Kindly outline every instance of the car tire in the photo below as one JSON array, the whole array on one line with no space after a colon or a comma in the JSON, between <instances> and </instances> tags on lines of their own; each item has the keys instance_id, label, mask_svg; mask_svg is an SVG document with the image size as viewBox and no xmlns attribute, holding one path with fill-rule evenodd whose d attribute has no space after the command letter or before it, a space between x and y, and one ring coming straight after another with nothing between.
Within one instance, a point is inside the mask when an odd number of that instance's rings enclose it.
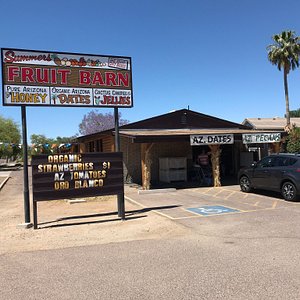
<instances>
[{"instance_id":1,"label":"car tire","mask_svg":"<svg viewBox=\"0 0 300 300\"><path fill-rule=\"evenodd\" d=\"M248 177L244 175L243 177L242 175L239 181L240 186L241 190L242 191L248 193L252 191L251 183Z\"/></svg>"},{"instance_id":2,"label":"car tire","mask_svg":"<svg viewBox=\"0 0 300 300\"><path fill-rule=\"evenodd\" d=\"M290 182L286 182L282 185L281 192L281 193L284 199L288 201L295 201L297 197L297 190L294 184Z\"/></svg>"}]
</instances>

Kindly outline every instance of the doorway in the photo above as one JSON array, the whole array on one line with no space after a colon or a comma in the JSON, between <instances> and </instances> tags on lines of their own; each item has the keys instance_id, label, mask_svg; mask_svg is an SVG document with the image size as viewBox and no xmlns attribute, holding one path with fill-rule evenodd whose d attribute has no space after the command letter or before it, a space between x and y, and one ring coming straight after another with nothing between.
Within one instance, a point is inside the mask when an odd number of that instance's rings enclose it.
<instances>
[{"instance_id":1,"label":"doorway","mask_svg":"<svg viewBox=\"0 0 300 300\"><path fill-rule=\"evenodd\" d=\"M234 161L234 149L233 144L229 144L231 145L220 145L221 150L220 165L220 171L221 183L222 185L231 184L236 184L235 159ZM197 164L197 159L200 154L204 152L208 154L209 156L210 150L209 146L204 145L206 146L193 146L192 148L192 152L193 160L194 164Z\"/></svg>"}]
</instances>

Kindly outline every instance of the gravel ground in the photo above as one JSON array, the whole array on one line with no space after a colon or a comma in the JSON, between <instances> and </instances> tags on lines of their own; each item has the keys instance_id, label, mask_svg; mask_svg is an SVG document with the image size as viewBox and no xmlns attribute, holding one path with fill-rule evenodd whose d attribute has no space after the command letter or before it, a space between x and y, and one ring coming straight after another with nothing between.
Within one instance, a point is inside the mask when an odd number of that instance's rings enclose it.
<instances>
[{"instance_id":1,"label":"gravel ground","mask_svg":"<svg viewBox=\"0 0 300 300\"><path fill-rule=\"evenodd\" d=\"M1 228L0 235L0 254L23 251L54 249L78 246L102 244L136 240L152 239L182 235L186 232L185 228L177 224L146 209L142 208L125 200L126 220L122 222L117 215L117 196L112 196L89 198L85 202L70 204L67 200L38 202L38 217L39 229L35 230L33 228L25 229L17 225L24 223L23 182L22 175L22 171L12 171L10 178L0 192L0 224Z\"/></svg>"}]
</instances>

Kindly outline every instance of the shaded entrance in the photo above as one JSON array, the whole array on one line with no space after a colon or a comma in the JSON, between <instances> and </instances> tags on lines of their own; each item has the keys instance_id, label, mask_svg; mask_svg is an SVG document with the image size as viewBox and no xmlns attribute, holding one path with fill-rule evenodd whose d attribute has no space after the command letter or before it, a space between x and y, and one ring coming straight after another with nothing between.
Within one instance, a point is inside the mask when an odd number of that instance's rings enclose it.
<instances>
[{"instance_id":1,"label":"shaded entrance","mask_svg":"<svg viewBox=\"0 0 300 300\"><path fill-rule=\"evenodd\" d=\"M220 145L221 154L220 155L220 179L222 185L232 184L236 184L235 173L235 168L234 147L234 143L229 145ZM193 167L190 174L190 180L195 181L194 175L195 171L197 174L197 166L200 165L202 170L203 170L205 175L208 173L207 170L212 168L211 163L211 151L209 147L205 145L206 146L193 146L192 149L193 163ZM203 153L207 154L209 158L209 164L208 168L201 166L201 161L197 158L202 157Z\"/></svg>"}]
</instances>

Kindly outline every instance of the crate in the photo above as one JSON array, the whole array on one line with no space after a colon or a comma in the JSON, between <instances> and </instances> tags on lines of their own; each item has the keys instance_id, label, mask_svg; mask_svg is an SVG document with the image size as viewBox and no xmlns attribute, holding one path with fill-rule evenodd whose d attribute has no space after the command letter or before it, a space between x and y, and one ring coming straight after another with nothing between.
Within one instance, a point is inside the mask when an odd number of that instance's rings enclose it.
<instances>
[{"instance_id":1,"label":"crate","mask_svg":"<svg viewBox=\"0 0 300 300\"><path fill-rule=\"evenodd\" d=\"M159 180L162 182L167 182L169 183L173 181L187 181L187 161L186 157L166 157L162 158L159 158Z\"/></svg>"}]
</instances>

